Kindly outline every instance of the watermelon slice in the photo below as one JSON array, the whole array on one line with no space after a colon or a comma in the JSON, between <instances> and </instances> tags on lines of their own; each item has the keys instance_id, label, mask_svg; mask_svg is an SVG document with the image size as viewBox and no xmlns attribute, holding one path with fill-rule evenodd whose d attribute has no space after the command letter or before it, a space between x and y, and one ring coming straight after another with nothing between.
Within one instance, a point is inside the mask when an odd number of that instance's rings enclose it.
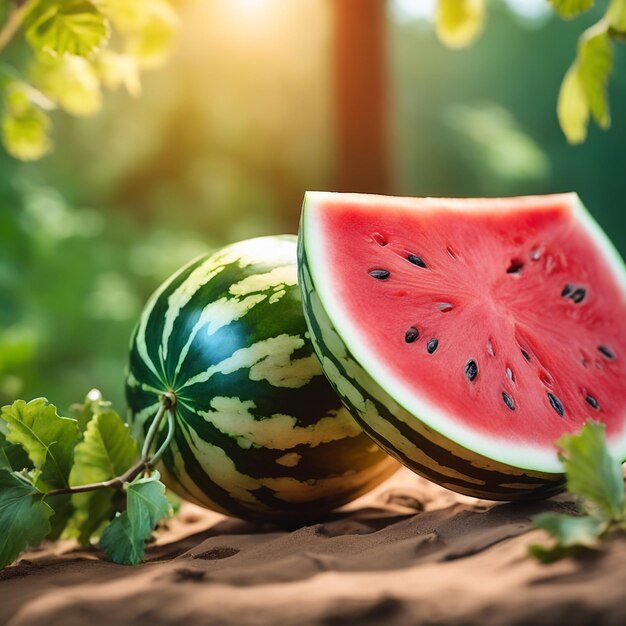
<instances>
[{"instance_id":1,"label":"watermelon slice","mask_svg":"<svg viewBox=\"0 0 626 626\"><path fill-rule=\"evenodd\" d=\"M577 430L590 418L604 423L611 452L622 461L626 456L626 272L622 259L575 194L495 199L400 198L354 194L306 193L300 235L300 281L308 326L325 374L353 415L382 447L418 473L450 489L473 496L501 500L544 497L563 489L563 474L554 442L562 435Z\"/></svg>"}]
</instances>

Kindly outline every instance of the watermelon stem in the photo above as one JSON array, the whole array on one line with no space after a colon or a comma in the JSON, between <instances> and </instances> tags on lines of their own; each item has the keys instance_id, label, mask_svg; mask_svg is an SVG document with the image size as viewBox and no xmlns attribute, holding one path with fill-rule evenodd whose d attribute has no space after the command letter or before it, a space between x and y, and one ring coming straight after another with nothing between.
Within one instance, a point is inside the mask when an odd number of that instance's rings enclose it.
<instances>
[{"instance_id":1,"label":"watermelon stem","mask_svg":"<svg viewBox=\"0 0 626 626\"><path fill-rule=\"evenodd\" d=\"M155 466L169 445L174 435L174 413L173 408L176 402L175 394L167 392L161 396L159 408L145 438L140 459L123 474L106 481L52 490L46 493L47 497L59 495L79 493L109 488L123 490L125 484L131 482L139 475ZM154 443L161 424L166 413L168 422L168 429L166 437L163 443L151 457L150 451Z\"/></svg>"},{"instance_id":2,"label":"watermelon stem","mask_svg":"<svg viewBox=\"0 0 626 626\"><path fill-rule=\"evenodd\" d=\"M167 415L168 429L166 438L161 446L147 462L147 467L154 467L168 447L172 440L174 435L174 429L175 425L174 420L174 413L171 407L167 409Z\"/></svg>"},{"instance_id":3,"label":"watermelon stem","mask_svg":"<svg viewBox=\"0 0 626 626\"><path fill-rule=\"evenodd\" d=\"M171 409L175 404L176 398L172 392L166 392L161 396L159 409L146 435L142 449L141 455L141 459L148 465L150 461L150 451L152 447L164 416L166 412L170 415ZM169 432L165 442L171 441L170 432ZM157 453L160 455L165 451L161 447ZM170 431L173 431L173 419L170 423Z\"/></svg>"}]
</instances>

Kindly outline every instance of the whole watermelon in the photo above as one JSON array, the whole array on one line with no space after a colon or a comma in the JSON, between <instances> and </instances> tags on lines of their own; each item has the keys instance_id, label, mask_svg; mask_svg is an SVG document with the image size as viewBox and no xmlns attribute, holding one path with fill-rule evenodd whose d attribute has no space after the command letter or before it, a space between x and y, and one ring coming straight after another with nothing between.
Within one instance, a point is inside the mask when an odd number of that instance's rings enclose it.
<instances>
[{"instance_id":1,"label":"whole watermelon","mask_svg":"<svg viewBox=\"0 0 626 626\"><path fill-rule=\"evenodd\" d=\"M137 437L143 437L159 409L159 398L165 391L175 394L175 435L159 467L166 485L182 497L225 514L252 519L301 518L322 513L346 503L382 482L398 465L367 437L342 405L324 377L308 335L297 282L296 238L289 235L257 238L230 245L193 261L166 281L148 300L133 334L126 388L130 423ZM159 437L164 440L164 426Z\"/></svg>"}]
</instances>

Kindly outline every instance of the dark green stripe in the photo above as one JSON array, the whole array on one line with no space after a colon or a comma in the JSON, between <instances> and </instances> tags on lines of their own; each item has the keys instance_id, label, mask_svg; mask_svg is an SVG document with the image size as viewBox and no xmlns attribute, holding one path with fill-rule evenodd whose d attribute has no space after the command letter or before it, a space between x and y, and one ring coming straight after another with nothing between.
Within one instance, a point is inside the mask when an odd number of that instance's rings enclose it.
<instances>
[{"instance_id":1,"label":"dark green stripe","mask_svg":"<svg viewBox=\"0 0 626 626\"><path fill-rule=\"evenodd\" d=\"M138 325L133 332L131 348L129 360L129 371L134 375L137 380L141 382L157 388L161 388L162 384L159 378L157 378L139 354L137 347L136 340Z\"/></svg>"},{"instance_id":2,"label":"dark green stripe","mask_svg":"<svg viewBox=\"0 0 626 626\"><path fill-rule=\"evenodd\" d=\"M249 516L249 508L234 498L224 489L211 480L197 460L185 437L184 432L187 428L184 423L177 419L175 439L185 471L191 480L210 500L229 513L244 518ZM163 460L173 476L179 480L171 446L166 451Z\"/></svg>"},{"instance_id":3,"label":"dark green stripe","mask_svg":"<svg viewBox=\"0 0 626 626\"><path fill-rule=\"evenodd\" d=\"M224 298L228 300L240 300L256 294L266 295L268 299L256 305L240 319L233 322L209 338L200 331L194 341L177 382L185 380L228 357L237 349L264 339L284 333L301 334L307 330L300 311L298 286L287 287L287 294L277 302L269 304L268 300L273 292L273 288L250 292L243 296L234 296L228 292L231 286L249 277L270 272L276 268L270 264L254 264L242 269L237 262L225 266L223 270L199 289L181 310L168 343L168 357L165 365L168 379L173 380L180 353L187 341L193 328L207 304ZM162 303L152 314L155 341L161 341L167 304L167 298L175 289L170 289L159 298ZM207 361L208 353L212 358Z\"/></svg>"},{"instance_id":4,"label":"dark green stripe","mask_svg":"<svg viewBox=\"0 0 626 626\"><path fill-rule=\"evenodd\" d=\"M184 422L194 429L199 438L224 450L240 472L255 479L289 477L302 481L313 479L321 479L341 475L351 470L359 471L371 465L373 460L382 461L384 457L382 452L370 453L365 450L371 443L365 434L352 438L345 438L326 443L321 443L314 448L302 444L283 450L279 450L263 447L241 448L235 438L222 432L203 418L179 403L177 407L178 420ZM295 467L285 467L276 462L280 457L293 452L303 457Z\"/></svg>"},{"instance_id":5,"label":"dark green stripe","mask_svg":"<svg viewBox=\"0 0 626 626\"><path fill-rule=\"evenodd\" d=\"M254 381L249 379L250 371L247 367L227 375L221 374L214 374L209 381L184 388L180 394L181 398L191 406L206 410L211 410L210 403L214 397L236 397L244 401L254 401L255 407L252 412L260 419L267 418L279 413L296 417L298 426L307 427L317 423L321 417L329 415L331 411L337 411L339 402L335 395L331 394L327 380L321 373L304 386L297 388L276 388L266 381Z\"/></svg>"},{"instance_id":6,"label":"dark green stripe","mask_svg":"<svg viewBox=\"0 0 626 626\"><path fill-rule=\"evenodd\" d=\"M168 371L163 367L159 353L162 340L165 318L165 314L168 308L168 297L181 285L186 281L190 274L204 261L206 257L201 257L192 264L176 275L166 290L160 294L155 303L147 321L145 335L147 350L150 358L159 372L165 385L171 389L171 378L168 374Z\"/></svg>"}]
</instances>

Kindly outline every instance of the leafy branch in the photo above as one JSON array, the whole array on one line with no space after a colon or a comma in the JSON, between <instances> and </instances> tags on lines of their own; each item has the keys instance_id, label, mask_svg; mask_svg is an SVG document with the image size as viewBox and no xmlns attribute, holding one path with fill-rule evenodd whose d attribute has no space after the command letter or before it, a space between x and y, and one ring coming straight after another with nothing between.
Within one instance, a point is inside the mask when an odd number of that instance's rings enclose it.
<instances>
[{"instance_id":1,"label":"leafy branch","mask_svg":"<svg viewBox=\"0 0 626 626\"><path fill-rule=\"evenodd\" d=\"M613 69L613 43L626 40L626 0L609 0L603 17L579 36L576 58L564 76L557 101L557 115L562 130L570 144L580 144L586 140L590 118L594 120L599 127L606 130L611 125L607 92L608 82ZM463 48L473 43L483 30L485 18L485 0L439 0L436 17L436 31L442 42L452 48ZM596 0L546 0L560 17L567 20L575 18L592 8Z\"/></svg>"},{"instance_id":2,"label":"leafy branch","mask_svg":"<svg viewBox=\"0 0 626 626\"><path fill-rule=\"evenodd\" d=\"M140 458L134 465L121 475L108 480L87 484L57 489L48 492L48 496L52 496L79 493L109 488L120 489L124 488L124 484L131 482L143 472L153 468L158 462L169 445L174 433L174 421L172 408L175 401L172 394L166 392L162 399L157 413L146 436ZM168 433L165 440L158 450L152 456L150 453L163 417L167 413L168 419Z\"/></svg>"},{"instance_id":3,"label":"leafy branch","mask_svg":"<svg viewBox=\"0 0 626 626\"><path fill-rule=\"evenodd\" d=\"M6 17L0 30L0 53L21 34L33 52L31 60L23 70L6 64L0 64L0 84L2 115L2 140L7 151L16 158L27 161L41 158L52 149L50 111L60 108L73 115L82 116L92 115L100 109L102 102L102 88L114 90L124 86L133 97L140 93L139 72L159 65L167 55L177 30L178 18L168 0L36 0L0 0L0 10L6 8Z\"/></svg>"},{"instance_id":4,"label":"leafy branch","mask_svg":"<svg viewBox=\"0 0 626 626\"><path fill-rule=\"evenodd\" d=\"M10 564L28 546L37 546L45 539L55 540L61 536L76 537L82 545L89 544L94 536L100 538L100 545L112 560L119 563L136 564L142 560L146 542L159 520L170 513L171 509L158 473L153 469L168 446L174 433L174 394L164 394L147 434L138 460L136 443L122 419L97 392L91 392L83 405L79 406L75 418L62 417L44 398L27 403L21 400L2 408L0 418L0 568ZM153 447L167 415L167 435L154 454ZM122 512L117 494L123 494Z\"/></svg>"},{"instance_id":5,"label":"leafy branch","mask_svg":"<svg viewBox=\"0 0 626 626\"><path fill-rule=\"evenodd\" d=\"M626 501L621 464L610 455L605 438L605 425L589 420L578 434L562 436L557 443L566 474L568 490L579 498L581 514L576 516L556 513L543 513L534 518L535 525L549 533L555 540L553 544L548 546L537 544L529 547L530 554L543 562L551 562L566 556L574 555L586 549L598 547L601 539L618 530L626 530Z\"/></svg>"}]
</instances>

